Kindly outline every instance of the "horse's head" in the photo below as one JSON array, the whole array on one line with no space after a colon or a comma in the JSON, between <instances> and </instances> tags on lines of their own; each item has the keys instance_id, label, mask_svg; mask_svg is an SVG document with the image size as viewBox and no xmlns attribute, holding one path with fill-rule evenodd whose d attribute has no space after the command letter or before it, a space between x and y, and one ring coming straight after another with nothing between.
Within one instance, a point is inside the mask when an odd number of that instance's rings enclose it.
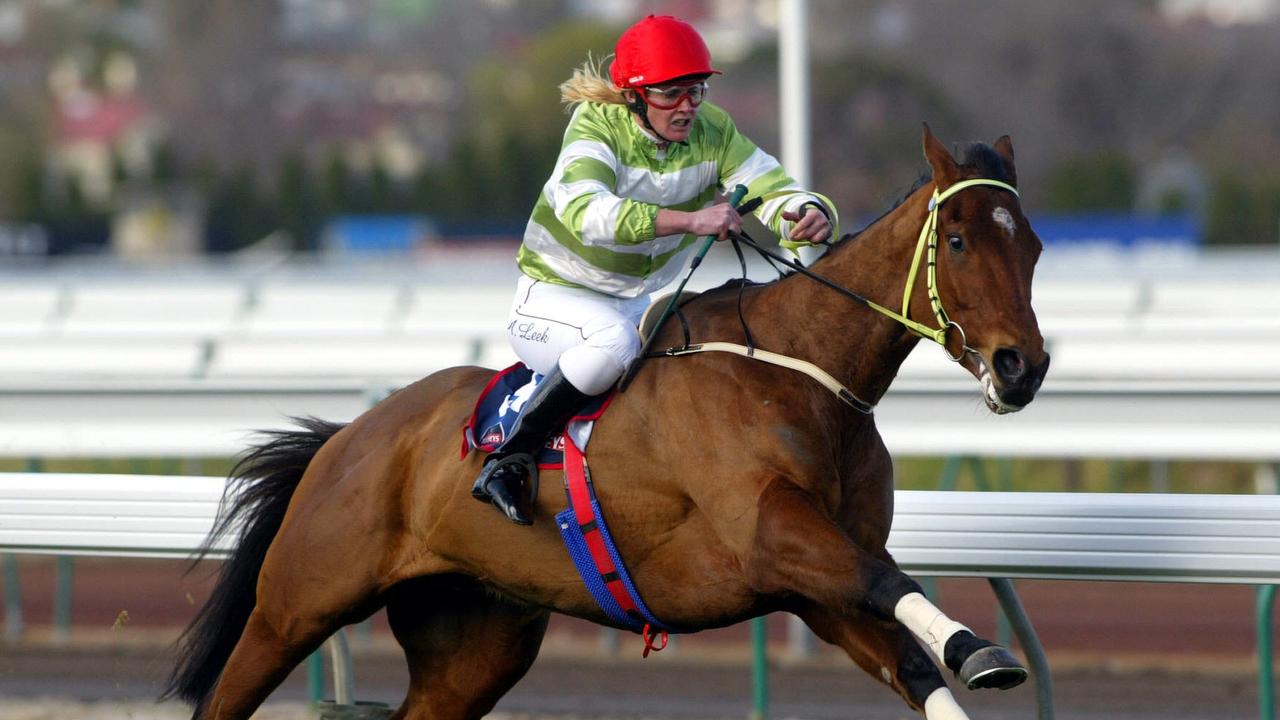
<instances>
[{"instance_id":1,"label":"horse's head","mask_svg":"<svg viewBox=\"0 0 1280 720\"><path fill-rule=\"evenodd\" d=\"M937 215L936 292L933 299L940 302L943 312L927 305L915 317L933 315L950 321L946 339L946 350L981 381L987 406L995 413L1016 412L1033 400L1050 363L1031 303L1032 276L1043 245L1023 213L1017 193L1008 188L1016 185L1013 147L1008 135L1000 138L990 147L978 143L970 148L961 163L924 126L924 153L931 167L936 190L941 196ZM959 185L974 179L994 180L1007 186L985 184ZM921 301L918 292L913 305Z\"/></svg>"}]
</instances>

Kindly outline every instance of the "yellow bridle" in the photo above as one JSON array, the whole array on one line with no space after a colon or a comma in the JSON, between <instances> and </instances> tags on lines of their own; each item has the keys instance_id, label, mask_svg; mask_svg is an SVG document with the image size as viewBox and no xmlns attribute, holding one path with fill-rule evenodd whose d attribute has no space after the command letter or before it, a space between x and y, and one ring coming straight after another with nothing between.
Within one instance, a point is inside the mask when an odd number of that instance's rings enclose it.
<instances>
[{"instance_id":1,"label":"yellow bridle","mask_svg":"<svg viewBox=\"0 0 1280 720\"><path fill-rule=\"evenodd\" d=\"M1010 184L991 179L979 178L961 181L940 192L935 188L929 203L929 213L922 228L911 265L903 295L902 313L898 313L868 300L868 306L902 324L915 334L939 344L953 361L961 361L966 351L964 330L959 324L949 318L943 307L937 288L936 277L936 255L938 240L937 226L940 206L948 199L962 190L976 186L991 186L1006 190L1018 196L1017 190ZM928 251L926 281L928 298L938 324L938 328L932 328L909 318L909 304L921 259L927 246ZM960 353L952 357L946 347L947 331L953 326L961 333L962 341Z\"/></svg>"},{"instance_id":2,"label":"yellow bridle","mask_svg":"<svg viewBox=\"0 0 1280 720\"><path fill-rule=\"evenodd\" d=\"M904 325L912 332L939 344L953 361L959 362L969 350L963 328L947 316L937 290L936 277L936 257L939 207L948 199L962 190L976 186L990 186L1009 191L1017 197L1018 191L1009 184L991 179L980 178L961 181L940 192L935 188L928 205L929 213L920 234L903 294L903 311L899 313L880 305L776 256L769 255ZM827 372L809 362L732 343L722 342L708 342L667 349L664 354L674 356L711 351L728 352L790 368L812 377L834 393L842 401L865 414L872 414L874 404L862 400ZM922 256L927 246L928 252L926 282L928 297L939 327L934 329L909 318L909 302ZM961 350L953 357L946 348L947 331L953 326L961 333ZM759 246L746 238L759 251Z\"/></svg>"}]
</instances>

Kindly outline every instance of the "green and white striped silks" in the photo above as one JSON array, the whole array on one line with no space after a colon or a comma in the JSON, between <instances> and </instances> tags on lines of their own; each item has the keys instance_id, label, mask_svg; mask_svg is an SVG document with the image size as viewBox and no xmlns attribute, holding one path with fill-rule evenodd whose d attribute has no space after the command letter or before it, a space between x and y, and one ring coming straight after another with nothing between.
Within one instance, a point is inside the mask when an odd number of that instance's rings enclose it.
<instances>
[{"instance_id":1,"label":"green and white striped silks","mask_svg":"<svg viewBox=\"0 0 1280 720\"><path fill-rule=\"evenodd\" d=\"M517 260L520 270L534 279L560 284L584 287L618 297L635 298L669 284L680 271L696 237L684 234L655 237L655 217L660 208L691 211L711 205L718 188L747 185L748 196L766 198L756 213L771 230L784 236L790 225L781 219L782 210L795 210L807 202L820 202L834 221L835 209L800 187L771 155L761 150L738 131L725 110L703 102L687 142L673 144L661 151L655 138L636 124L626 106L585 102L577 107L567 128L558 161L533 210Z\"/></svg>"}]
</instances>

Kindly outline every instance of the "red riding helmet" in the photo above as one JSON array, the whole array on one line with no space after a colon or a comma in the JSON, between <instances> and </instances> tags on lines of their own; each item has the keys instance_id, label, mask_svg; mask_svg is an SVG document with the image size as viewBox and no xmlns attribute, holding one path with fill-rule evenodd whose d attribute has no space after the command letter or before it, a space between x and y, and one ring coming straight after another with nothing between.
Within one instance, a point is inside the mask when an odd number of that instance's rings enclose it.
<instances>
[{"instance_id":1,"label":"red riding helmet","mask_svg":"<svg viewBox=\"0 0 1280 720\"><path fill-rule=\"evenodd\" d=\"M615 47L615 57L610 67L610 75L613 83L621 89L655 85L677 78L693 75L721 74L712 68L709 50L699 33L690 25L672 16L649 15L626 30L620 37Z\"/></svg>"}]
</instances>

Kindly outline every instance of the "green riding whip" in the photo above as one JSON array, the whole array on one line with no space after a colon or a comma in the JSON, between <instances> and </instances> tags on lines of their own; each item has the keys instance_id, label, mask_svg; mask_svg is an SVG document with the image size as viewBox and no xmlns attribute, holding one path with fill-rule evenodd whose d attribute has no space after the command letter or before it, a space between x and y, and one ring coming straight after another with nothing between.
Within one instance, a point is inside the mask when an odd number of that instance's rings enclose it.
<instances>
[{"instance_id":1,"label":"green riding whip","mask_svg":"<svg viewBox=\"0 0 1280 720\"><path fill-rule=\"evenodd\" d=\"M656 324L653 331L645 341L637 358L633 361L620 381L619 391L623 392L637 373L660 330L673 312L680 296L693 273L700 264L718 236L709 234L690 264L689 270L678 286ZM729 197L729 203L742 215L760 206L761 202L758 197L743 205L739 205L747 191L746 186L739 184L734 189Z\"/></svg>"}]
</instances>

